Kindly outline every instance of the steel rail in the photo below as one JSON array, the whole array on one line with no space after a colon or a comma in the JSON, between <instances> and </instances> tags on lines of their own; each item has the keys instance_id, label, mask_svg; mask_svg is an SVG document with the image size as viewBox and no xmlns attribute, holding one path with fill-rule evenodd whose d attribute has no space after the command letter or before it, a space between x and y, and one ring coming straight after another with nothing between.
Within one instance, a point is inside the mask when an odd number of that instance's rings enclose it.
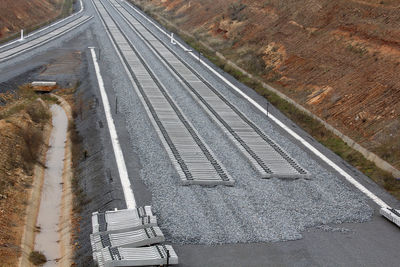
<instances>
[{"instance_id":1,"label":"steel rail","mask_svg":"<svg viewBox=\"0 0 400 267\"><path fill-rule=\"evenodd\" d=\"M118 23L110 14L102 2L98 0L94 0L93 2L107 30L111 33L111 37L117 48L120 54L124 55L122 58L132 78L141 97L141 100L161 140L168 153L184 184L195 184L214 185L219 184L232 185L234 181L219 162L191 124L185 117L180 109L171 98L163 85L155 75L133 44L122 30ZM122 40L118 41L114 35L119 35ZM132 51L132 55L127 53Z\"/></svg>"},{"instance_id":2,"label":"steel rail","mask_svg":"<svg viewBox=\"0 0 400 267\"><path fill-rule=\"evenodd\" d=\"M202 105L210 116L217 122L219 126L226 129L225 132L252 164L262 175L263 178L277 177L284 178L308 178L311 176L306 171L279 146L270 138L264 133L245 115L234 105L230 102L207 81L191 66L179 57L171 48L164 44L162 40L149 30L142 22L138 20L122 5L113 0L108 0L111 4L120 14L134 31L138 34L148 47L166 64L168 69L174 73L190 92L194 99ZM190 73L194 74L197 79L190 82L177 69L177 62L170 63L170 61L177 59ZM207 87L210 92L205 91L206 88L199 88L197 91L192 84L196 82L201 82ZM143 34L134 24L139 24L148 32ZM165 57L158 51L165 48L168 50ZM129 17L129 18L121 12L118 7L122 7ZM259 137L264 141L259 140L255 144L253 139ZM155 38L156 41L149 40L148 34ZM267 149L274 150L272 153L267 153ZM221 105L226 105L225 109L221 109ZM284 161L278 161L280 156ZM232 126L232 124L239 124L239 126ZM215 104L209 104L212 100ZM155 46L159 45L158 50ZM166 56L170 57L169 61ZM154 46L152 42L155 42ZM180 70L185 71L185 69Z\"/></svg>"}]
</instances>

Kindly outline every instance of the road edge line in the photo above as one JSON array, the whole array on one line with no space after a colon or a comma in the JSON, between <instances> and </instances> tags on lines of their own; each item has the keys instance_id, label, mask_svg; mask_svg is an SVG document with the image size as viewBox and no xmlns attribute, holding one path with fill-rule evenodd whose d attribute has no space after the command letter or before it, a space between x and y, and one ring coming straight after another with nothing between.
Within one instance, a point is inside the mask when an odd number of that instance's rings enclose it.
<instances>
[{"instance_id":1,"label":"road edge line","mask_svg":"<svg viewBox=\"0 0 400 267\"><path fill-rule=\"evenodd\" d=\"M98 63L97 58L94 47L89 47L93 61L95 69L96 75L104 110L109 131L113 149L121 183L127 208L128 209L132 209L136 208L136 203L130 180L128 174L122 150L119 141L115 126L114 121L111 114L111 109L106 92Z\"/></svg>"}]
</instances>

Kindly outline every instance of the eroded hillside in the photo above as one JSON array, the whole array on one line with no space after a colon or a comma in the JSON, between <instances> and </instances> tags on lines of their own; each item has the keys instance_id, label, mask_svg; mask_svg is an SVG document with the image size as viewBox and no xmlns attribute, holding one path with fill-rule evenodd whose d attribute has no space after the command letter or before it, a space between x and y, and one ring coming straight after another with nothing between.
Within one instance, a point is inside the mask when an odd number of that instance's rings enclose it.
<instances>
[{"instance_id":1,"label":"eroded hillside","mask_svg":"<svg viewBox=\"0 0 400 267\"><path fill-rule=\"evenodd\" d=\"M262 77L266 82L270 83L320 117L396 166L400 168L400 75L400 3L396 0L336 0L241 0L199 0L195 1L183 0L133 0L146 11L160 15L221 53L245 69Z\"/></svg>"},{"instance_id":2,"label":"eroded hillside","mask_svg":"<svg viewBox=\"0 0 400 267\"><path fill-rule=\"evenodd\" d=\"M0 2L0 39L4 38L16 32L18 32L22 29L33 27L51 20L59 16L62 11L65 0L2 0Z\"/></svg>"}]
</instances>

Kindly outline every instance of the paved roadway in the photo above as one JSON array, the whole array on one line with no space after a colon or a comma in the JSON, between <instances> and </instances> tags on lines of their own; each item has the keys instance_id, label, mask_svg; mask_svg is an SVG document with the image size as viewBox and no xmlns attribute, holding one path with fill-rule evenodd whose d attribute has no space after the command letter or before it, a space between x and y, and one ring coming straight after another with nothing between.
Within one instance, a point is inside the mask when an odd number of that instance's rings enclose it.
<instances>
[{"instance_id":1,"label":"paved roadway","mask_svg":"<svg viewBox=\"0 0 400 267\"><path fill-rule=\"evenodd\" d=\"M374 266L378 265L393 266L398 266L400 261L400 253L398 253L398 247L400 240L400 232L398 228L381 217L378 213L378 206L370 200L369 205L374 208L375 212L372 220L364 223L349 223L343 224L338 228L335 224L330 228L313 228L303 233L304 238L294 241L246 244L232 244L212 246L202 245L174 245L180 259L181 266L307 266ZM34 61L33 66L52 61L49 53L63 46L64 42L79 37L79 43L74 48L84 51L87 46L107 47L108 40L104 38L90 38L96 35L101 28L100 21L96 16L94 24L88 24L70 32L64 36L48 43L42 47L35 49L5 63L0 63L0 82L6 81L30 69L25 63ZM316 148L350 174L359 182L387 203L399 209L400 203L362 174L314 140L307 134L286 118L278 111L272 107L269 107L270 112L297 133L313 144ZM138 175L140 168L135 153L130 146L123 146L125 158L132 161L128 166L128 172L131 176L134 192L138 205L151 204L151 194L143 184ZM267 106L266 100L259 96L250 89L242 85L226 74L218 71L263 107ZM128 143L129 135L124 122L124 117L120 115L115 118L121 143ZM97 16L90 1L83 1L87 7L82 13L89 16L93 15ZM311 153L307 153L310 157L331 172L336 172L325 163ZM284 131L277 126L277 131L288 138L295 144L303 149L302 145L295 141ZM169 40L149 24L148 27L163 40L167 43ZM174 47L175 52L185 58L185 53L181 48ZM124 23L123 19L113 12L115 20ZM105 84L112 87L112 78L108 77ZM114 93L111 89L108 93L110 99L114 99ZM111 76L116 77L121 73L107 73ZM107 49L107 54L116 52ZM106 149L111 150L111 146L107 144ZM336 229L346 229L338 232ZM91 76L95 75L91 72Z\"/></svg>"}]
</instances>

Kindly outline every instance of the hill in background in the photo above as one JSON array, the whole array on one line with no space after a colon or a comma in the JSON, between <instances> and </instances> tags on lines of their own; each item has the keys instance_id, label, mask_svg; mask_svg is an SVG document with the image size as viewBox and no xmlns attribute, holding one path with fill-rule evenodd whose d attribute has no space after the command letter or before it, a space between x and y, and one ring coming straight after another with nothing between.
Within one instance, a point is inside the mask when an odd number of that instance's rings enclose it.
<instances>
[{"instance_id":1,"label":"hill in background","mask_svg":"<svg viewBox=\"0 0 400 267\"><path fill-rule=\"evenodd\" d=\"M263 78L266 82L271 84L318 116L400 169L400 75L400 4L398 0L243 0L195 0L131 0L146 11L163 18L211 47L246 70Z\"/></svg>"},{"instance_id":2,"label":"hill in background","mask_svg":"<svg viewBox=\"0 0 400 267\"><path fill-rule=\"evenodd\" d=\"M15 33L19 33L21 29L27 29L53 20L64 13L67 13L71 6L73 0L0 0L0 39L5 38Z\"/></svg>"}]
</instances>

